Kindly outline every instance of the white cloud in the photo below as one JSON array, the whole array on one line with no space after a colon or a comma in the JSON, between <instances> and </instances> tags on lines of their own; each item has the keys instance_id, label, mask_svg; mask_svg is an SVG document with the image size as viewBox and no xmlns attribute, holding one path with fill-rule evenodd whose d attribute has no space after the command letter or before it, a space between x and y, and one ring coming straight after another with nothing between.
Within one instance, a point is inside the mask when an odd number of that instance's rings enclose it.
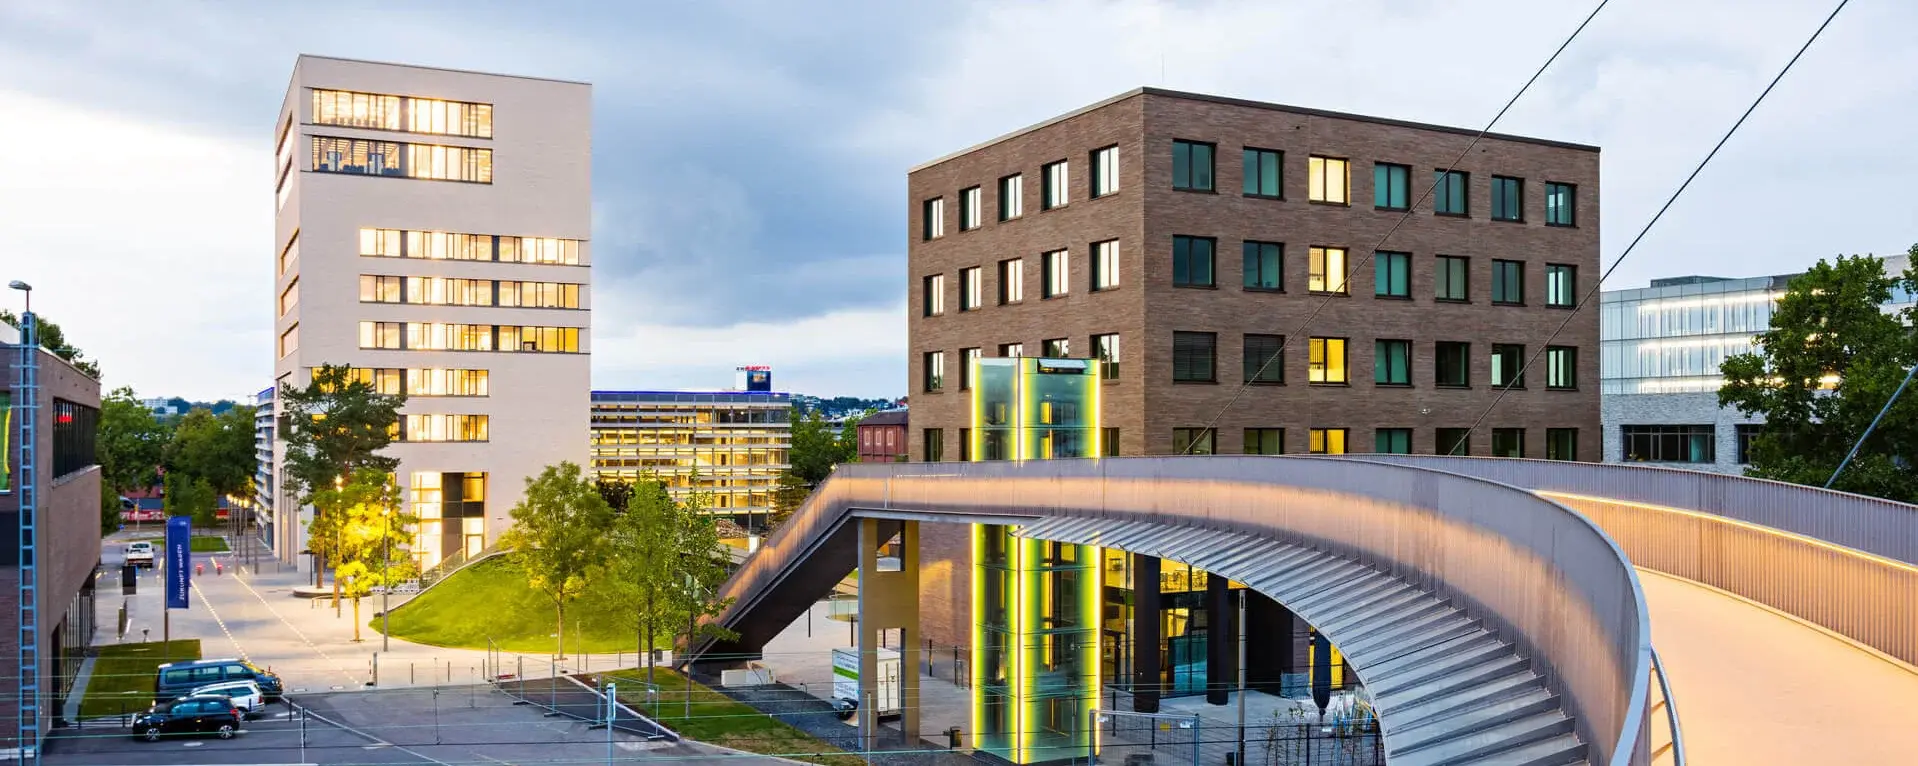
<instances>
[{"instance_id":1,"label":"white cloud","mask_svg":"<svg viewBox=\"0 0 1918 766\"><path fill-rule=\"evenodd\" d=\"M631 306L612 311L596 310L593 348L595 389L722 388L730 385L733 367L760 363L774 367L776 385L781 389L815 394L890 397L904 393L905 305L901 302L885 309L852 309L791 321L772 323L743 323L720 327L684 327L645 322L622 322L621 315L645 316L645 306Z\"/></svg>"}]
</instances>

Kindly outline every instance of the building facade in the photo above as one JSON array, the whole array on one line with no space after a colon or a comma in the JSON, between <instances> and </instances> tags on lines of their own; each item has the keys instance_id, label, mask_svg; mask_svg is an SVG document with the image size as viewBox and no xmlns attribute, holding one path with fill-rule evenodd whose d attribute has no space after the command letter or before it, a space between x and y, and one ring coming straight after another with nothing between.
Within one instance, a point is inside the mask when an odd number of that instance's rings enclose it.
<instances>
[{"instance_id":1,"label":"building facade","mask_svg":"<svg viewBox=\"0 0 1918 766\"><path fill-rule=\"evenodd\" d=\"M408 396L391 456L400 459L397 479L421 525L412 550L428 565L457 550L479 551L508 526L526 479L559 461L585 462L587 456L590 331L590 85L581 83L304 56L299 57L274 129L275 243L274 323L276 384L305 385L317 367L346 364L381 391ZM276 482L274 548L283 560L301 560L308 510L286 501L284 481ZM285 434L278 434L273 462L282 465Z\"/></svg>"},{"instance_id":2,"label":"building facade","mask_svg":"<svg viewBox=\"0 0 1918 766\"><path fill-rule=\"evenodd\" d=\"M790 394L769 392L594 391L591 395L591 469L596 477L631 482L647 476L659 478L678 501L702 496L709 512L752 531L764 529L779 475L789 467L792 407Z\"/></svg>"},{"instance_id":3,"label":"building facade","mask_svg":"<svg viewBox=\"0 0 1918 766\"><path fill-rule=\"evenodd\" d=\"M877 412L862 419L855 425L857 436L857 456L859 462L909 462L910 456L907 451L910 417L906 409Z\"/></svg>"},{"instance_id":4,"label":"building facade","mask_svg":"<svg viewBox=\"0 0 1918 766\"><path fill-rule=\"evenodd\" d=\"M1101 378L1100 439L1102 454L1418 452L1597 460L1600 454L1597 313L1570 312L1599 275L1599 153L1595 147L1490 134L1460 160L1476 131L1142 88L915 168L908 176L910 457L930 461L974 459L972 360L1016 356L1098 359ZM927 637L964 646L971 623L966 566L931 566L921 578ZM965 562L970 554L965 534L932 526L921 537L926 561ZM1203 601L1179 601L1178 611L1154 617L1168 643L1208 624ZM1510 383L1511 389L1476 431L1464 434ZM1157 664L1168 671L1189 664L1169 656ZM1546 334L1572 318L1548 347Z\"/></svg>"},{"instance_id":5,"label":"building facade","mask_svg":"<svg viewBox=\"0 0 1918 766\"><path fill-rule=\"evenodd\" d=\"M251 499L252 517L249 523L254 525L261 539L269 542L274 539L273 526L276 516L276 502L279 477L274 459L274 446L276 427L275 410L276 390L270 387L255 394L255 444L256 466L254 495Z\"/></svg>"},{"instance_id":6,"label":"building facade","mask_svg":"<svg viewBox=\"0 0 1918 766\"><path fill-rule=\"evenodd\" d=\"M100 561L102 481L94 450L100 403L100 383L45 349L37 349L37 396L29 397L24 385L19 331L0 323L0 608L19 629L0 632L0 656L19 659L24 626L17 626L23 595L23 568L33 565L37 594L37 676L39 713L33 736L44 737L60 712L60 702L71 688L94 635L95 569ZM1 749L15 757L25 742L16 728L23 670L16 661L0 683L0 718L8 728ZM22 495L29 484L35 493L35 558L23 557L19 530ZM35 470L29 476L21 459L25 407L36 404Z\"/></svg>"}]
</instances>

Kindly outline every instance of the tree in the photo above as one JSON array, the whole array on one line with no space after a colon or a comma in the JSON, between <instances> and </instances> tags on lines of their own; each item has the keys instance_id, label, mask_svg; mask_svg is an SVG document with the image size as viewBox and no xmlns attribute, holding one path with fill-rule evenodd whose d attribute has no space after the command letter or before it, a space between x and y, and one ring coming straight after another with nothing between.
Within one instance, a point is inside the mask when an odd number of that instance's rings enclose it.
<instances>
[{"instance_id":1,"label":"tree","mask_svg":"<svg viewBox=\"0 0 1918 766\"><path fill-rule=\"evenodd\" d=\"M186 474L168 473L165 478L164 489L164 507L168 516L184 516L192 518L196 526L211 526L216 522L217 494L211 485L204 479Z\"/></svg>"},{"instance_id":2,"label":"tree","mask_svg":"<svg viewBox=\"0 0 1918 766\"><path fill-rule=\"evenodd\" d=\"M400 491L391 474L362 466L336 488L324 489L314 495L314 506L324 511L333 540L332 556L336 597L350 598L353 604L354 642L361 641L360 602L374 587L389 588L414 576L415 562L406 549L411 540L409 529L420 520L403 512Z\"/></svg>"},{"instance_id":3,"label":"tree","mask_svg":"<svg viewBox=\"0 0 1918 766\"><path fill-rule=\"evenodd\" d=\"M776 529L784 523L800 508L811 493L812 489L798 474L789 469L780 473L771 498L771 506L772 510L767 519L767 532Z\"/></svg>"},{"instance_id":4,"label":"tree","mask_svg":"<svg viewBox=\"0 0 1918 766\"><path fill-rule=\"evenodd\" d=\"M378 454L393 441L404 396L380 394L371 383L355 376L347 366L325 365L315 370L308 384L300 389L283 383L278 395L283 415L281 436L285 443L283 485L301 504L311 504L316 492L330 488L362 467L392 474L398 467L398 459ZM322 521L318 511L308 526L309 548L315 556L316 577L335 553L322 534L334 530L332 521Z\"/></svg>"},{"instance_id":5,"label":"tree","mask_svg":"<svg viewBox=\"0 0 1918 766\"><path fill-rule=\"evenodd\" d=\"M97 362L86 358L82 352L68 343L60 326L36 313L35 331L37 344L72 364L83 373L97 380L101 377ZM0 321L17 329L21 327L21 319L9 310L0 309Z\"/></svg>"},{"instance_id":6,"label":"tree","mask_svg":"<svg viewBox=\"0 0 1918 766\"><path fill-rule=\"evenodd\" d=\"M216 416L208 409L194 409L180 419L163 451L163 461L168 473L184 473L206 480L219 495L244 496L250 494L256 463L253 406L231 408L224 414Z\"/></svg>"},{"instance_id":7,"label":"tree","mask_svg":"<svg viewBox=\"0 0 1918 766\"><path fill-rule=\"evenodd\" d=\"M524 497L510 512L515 524L499 539L500 549L511 552L511 560L525 573L529 586L547 596L555 605L557 645L555 655L564 660L565 607L584 593L592 574L604 564L608 547L605 529L613 520L613 513L591 480L584 477L579 466L568 461L545 468L538 477L528 479Z\"/></svg>"},{"instance_id":8,"label":"tree","mask_svg":"<svg viewBox=\"0 0 1918 766\"><path fill-rule=\"evenodd\" d=\"M1918 271L1888 277L1880 260L1872 256L1840 257L1834 262L1822 262L1794 280L1772 314L1770 328L1756 338L1756 352L1727 357L1720 367L1725 379L1718 401L1747 415L1762 415L1766 422L1753 444L1749 475L1815 486L1823 485L1895 391L1918 356L1918 343L1906 323L1918 319L1918 312L1907 309L1903 321L1880 310L1895 285L1918 289ZM1905 460L1918 454L1918 397L1906 396L1893 406L1833 488L1907 502L1918 501L1918 476Z\"/></svg>"},{"instance_id":9,"label":"tree","mask_svg":"<svg viewBox=\"0 0 1918 766\"><path fill-rule=\"evenodd\" d=\"M851 461L856 455L856 430L850 424L834 431L816 410L794 419L791 425L791 444L788 462L792 471L811 488L827 478L835 465Z\"/></svg>"},{"instance_id":10,"label":"tree","mask_svg":"<svg viewBox=\"0 0 1918 766\"><path fill-rule=\"evenodd\" d=\"M103 531L110 531L117 526L120 516L120 498L123 494L154 485L158 478L157 468L162 462L164 449L170 438L165 428L138 399L132 388L122 387L112 391L102 402L96 437L96 450L101 469L103 491L101 513Z\"/></svg>"},{"instance_id":11,"label":"tree","mask_svg":"<svg viewBox=\"0 0 1918 766\"><path fill-rule=\"evenodd\" d=\"M613 512L618 513L626 512L637 490L634 483L617 479L599 478L595 480L595 489Z\"/></svg>"},{"instance_id":12,"label":"tree","mask_svg":"<svg viewBox=\"0 0 1918 766\"><path fill-rule=\"evenodd\" d=\"M728 603L717 598L718 589L728 574L729 557L701 495L684 502L675 501L665 485L652 476L631 484L632 491L628 510L614 518L604 570L594 579L593 594L595 601L632 624L641 648L646 652L649 684L653 679L653 658L659 637L675 635L691 625L695 635L731 637L731 633L713 624L699 625L702 619L718 613Z\"/></svg>"}]
</instances>

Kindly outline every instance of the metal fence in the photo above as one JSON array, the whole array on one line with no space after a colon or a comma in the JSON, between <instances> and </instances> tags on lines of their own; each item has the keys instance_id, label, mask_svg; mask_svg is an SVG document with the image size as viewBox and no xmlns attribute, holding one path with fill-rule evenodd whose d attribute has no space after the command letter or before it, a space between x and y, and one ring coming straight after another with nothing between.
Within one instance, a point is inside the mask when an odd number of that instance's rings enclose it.
<instances>
[{"instance_id":1,"label":"metal fence","mask_svg":"<svg viewBox=\"0 0 1918 766\"><path fill-rule=\"evenodd\" d=\"M1152 714L1106 710L1094 710L1094 719L1099 729L1098 737L1099 763L1126 766L1152 766L1178 764L1197 766L1203 762L1201 748L1205 731L1201 718L1195 715Z\"/></svg>"}]
</instances>

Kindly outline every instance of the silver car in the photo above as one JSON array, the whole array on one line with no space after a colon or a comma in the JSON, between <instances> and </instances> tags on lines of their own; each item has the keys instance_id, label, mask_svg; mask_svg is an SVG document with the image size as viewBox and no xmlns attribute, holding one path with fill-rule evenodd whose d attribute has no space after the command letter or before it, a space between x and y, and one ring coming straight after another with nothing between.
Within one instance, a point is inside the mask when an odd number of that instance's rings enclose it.
<instances>
[{"instance_id":1,"label":"silver car","mask_svg":"<svg viewBox=\"0 0 1918 766\"><path fill-rule=\"evenodd\" d=\"M234 706L248 716L256 715L263 711L266 704L263 692L256 682L249 680L238 680L211 684L193 689L182 697L217 696L230 698Z\"/></svg>"}]
</instances>

